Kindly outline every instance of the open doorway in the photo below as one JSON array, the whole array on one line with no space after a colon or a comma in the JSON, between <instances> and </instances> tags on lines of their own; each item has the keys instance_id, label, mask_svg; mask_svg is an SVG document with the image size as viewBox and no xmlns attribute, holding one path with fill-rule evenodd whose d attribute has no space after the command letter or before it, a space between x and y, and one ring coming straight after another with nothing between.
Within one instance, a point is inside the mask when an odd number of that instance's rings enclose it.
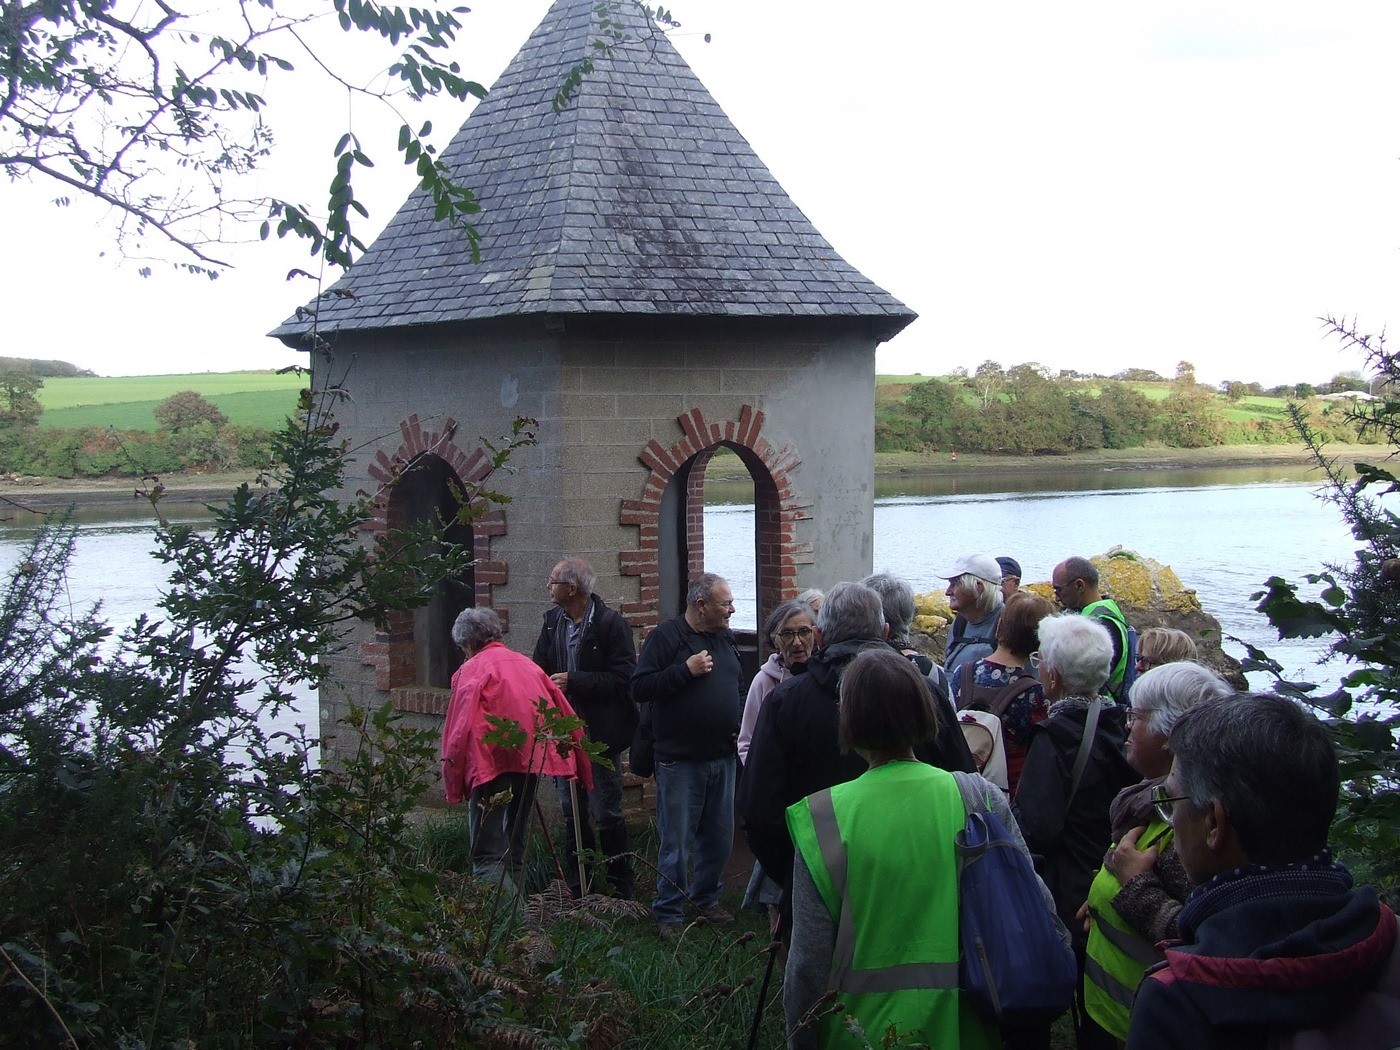
<instances>
[{"instance_id":1,"label":"open doorway","mask_svg":"<svg viewBox=\"0 0 1400 1050\"><path fill-rule=\"evenodd\" d=\"M412 682L394 682L395 685L414 685L445 689L450 687L452 675L462 661L460 650L451 640L451 627L457 616L465 609L475 605L475 583L472 570L468 569L459 575L440 580L433 598L427 605L413 611L411 628L413 649ZM473 533L471 525L460 521L462 484L456 473L441 457L424 453L413 460L398 479L390 499L390 518L398 525L407 526L426 521L446 522L440 543L445 546L463 546L472 551Z\"/></svg>"}]
</instances>

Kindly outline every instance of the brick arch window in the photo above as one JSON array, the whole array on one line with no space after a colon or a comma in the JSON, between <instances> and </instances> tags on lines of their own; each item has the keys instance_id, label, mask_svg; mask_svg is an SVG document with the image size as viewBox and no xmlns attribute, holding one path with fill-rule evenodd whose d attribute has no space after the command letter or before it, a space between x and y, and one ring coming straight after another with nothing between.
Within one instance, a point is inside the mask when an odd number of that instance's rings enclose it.
<instances>
[{"instance_id":1,"label":"brick arch window","mask_svg":"<svg viewBox=\"0 0 1400 1050\"><path fill-rule=\"evenodd\" d=\"M440 432L424 428L415 414L400 424L403 442L393 455L380 451L367 472L380 485L369 530L376 535L436 516L447 522L455 517L464 494L480 513L468 524L451 524L445 532L446 541L470 545L476 564L461 577L443 581L433 600L422 609L392 612L385 629L377 632L374 641L363 645L362 662L375 668L375 687L390 693L396 708L427 713L445 713L451 675L462 660L450 637L450 625L464 607L492 605L492 587L506 583L508 565L490 555L493 538L506 534L504 510L488 506L470 495L493 470L489 455L480 447L467 451L455 445L456 422L447 418ZM498 609L504 627L508 627L508 613Z\"/></svg>"},{"instance_id":2,"label":"brick arch window","mask_svg":"<svg viewBox=\"0 0 1400 1050\"><path fill-rule=\"evenodd\" d=\"M705 557L703 512L705 469L716 448L734 449L753 477L755 505L755 547L758 624L781 601L796 594L797 566L813 562L813 544L794 540L796 522L810 519L810 505L800 501L790 476L801 461L791 447L776 448L761 435L764 414L747 404L741 407L739 418L710 423L698 407L677 418L683 437L667 448L654 438L638 456L649 471L640 499L621 501L620 523L639 528L638 550L620 554L620 572L640 579L639 601L622 605L621 610L636 625L644 628L679 612L687 582L703 571Z\"/></svg>"}]
</instances>

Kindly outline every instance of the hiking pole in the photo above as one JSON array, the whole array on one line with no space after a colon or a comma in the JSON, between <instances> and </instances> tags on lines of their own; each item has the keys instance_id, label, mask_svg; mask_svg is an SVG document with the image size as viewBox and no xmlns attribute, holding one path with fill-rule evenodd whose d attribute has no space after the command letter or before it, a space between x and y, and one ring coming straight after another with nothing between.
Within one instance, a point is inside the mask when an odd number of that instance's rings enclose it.
<instances>
[{"instance_id":1,"label":"hiking pole","mask_svg":"<svg viewBox=\"0 0 1400 1050\"><path fill-rule=\"evenodd\" d=\"M539 821L548 851L554 861L559 880L567 887L567 880L560 859L552 841L543 812L537 796L533 801L535 811Z\"/></svg>"},{"instance_id":2,"label":"hiking pole","mask_svg":"<svg viewBox=\"0 0 1400 1050\"><path fill-rule=\"evenodd\" d=\"M572 819L575 836L575 842L578 847L575 854L579 877L580 897L586 896L589 888L585 872L585 864L583 854L583 842L578 787L578 781L571 778L568 782L572 814Z\"/></svg>"},{"instance_id":3,"label":"hiking pole","mask_svg":"<svg viewBox=\"0 0 1400 1050\"><path fill-rule=\"evenodd\" d=\"M750 1034L747 1050L755 1050L763 1012L766 1004L766 999L777 956L781 947L781 937L782 919L780 915L772 930L765 973L761 985Z\"/></svg>"}]
</instances>

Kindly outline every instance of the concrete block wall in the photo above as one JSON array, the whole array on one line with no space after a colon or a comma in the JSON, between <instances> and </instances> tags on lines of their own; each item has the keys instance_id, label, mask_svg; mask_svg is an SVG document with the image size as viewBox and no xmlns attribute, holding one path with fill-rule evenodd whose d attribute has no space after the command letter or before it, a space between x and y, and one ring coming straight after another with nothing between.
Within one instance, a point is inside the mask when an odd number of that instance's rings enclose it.
<instances>
[{"instance_id":1,"label":"concrete block wall","mask_svg":"<svg viewBox=\"0 0 1400 1050\"><path fill-rule=\"evenodd\" d=\"M655 488L681 460L721 441L737 448L754 470L772 472L773 499L766 507L758 483L759 524L773 539L766 552L775 564L759 584L765 606L799 590L867 574L873 557L873 421L874 343L862 335L764 328L752 335L614 338L547 330L536 320L453 331L391 333L348 339L312 370L315 387L343 387L350 396L335 409L345 438L356 451L346 491L387 497L397 464L429 447L461 471L485 441L502 443L517 415L537 419L539 445L517 451L506 466L484 478L488 488L508 494L512 501L473 538L489 556L478 577L478 603L493 605L511 625L506 644L529 653L548 602L544 582L563 553L587 557L599 575L598 593L641 629L657 621ZM386 669L384 644L397 642L363 625L351 631L345 651L329 655L338 684L322 697L323 737L351 703L377 707L393 684L396 704L427 725L438 724L447 693L401 686Z\"/></svg>"}]
</instances>

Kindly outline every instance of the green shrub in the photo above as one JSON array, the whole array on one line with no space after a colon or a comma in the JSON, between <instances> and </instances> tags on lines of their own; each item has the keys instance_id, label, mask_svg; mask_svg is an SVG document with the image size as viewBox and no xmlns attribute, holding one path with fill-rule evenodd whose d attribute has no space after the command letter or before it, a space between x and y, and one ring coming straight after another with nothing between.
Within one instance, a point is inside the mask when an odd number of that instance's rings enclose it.
<instances>
[{"instance_id":1,"label":"green shrub","mask_svg":"<svg viewBox=\"0 0 1400 1050\"><path fill-rule=\"evenodd\" d=\"M436 756L436 735L406 729L389 708L352 714L340 731L361 744L339 768L321 770L311 757L316 741L268 733L260 716L288 703L291 684L319 685L328 673L320 655L338 646L343 623L423 603L437 580L460 572L467 554L429 540L429 526L388 536L373 549L359 543L369 504L336 502L344 461L331 425L288 426L272 440L278 468L266 490L243 486L205 531L173 525L157 531L158 553L172 571L159 611L115 637L93 617L70 617L64 577L75 531L61 520L44 529L0 596L0 958L0 1008L7 1045L36 1046L218 1047L451 1044L525 1009L492 984L521 963L510 935L519 918L500 894L423 865L406 814ZM531 437L519 430L502 454Z\"/></svg>"},{"instance_id":2,"label":"green shrub","mask_svg":"<svg viewBox=\"0 0 1400 1050\"><path fill-rule=\"evenodd\" d=\"M1393 902L1400 901L1400 754L1396 748L1400 719L1400 519L1383 499L1400 487L1400 478L1385 466L1357 462L1354 482L1326 454L1307 407L1292 406L1293 424L1328 477L1328 498L1337 506L1359 544L1352 563L1326 566L1304 580L1312 597L1300 597L1298 584L1273 576L1255 597L1281 638L1332 637L1331 658L1348 667L1339 688L1322 697L1311 683L1283 679L1281 666L1258 648L1248 646L1244 669L1273 673L1277 691L1312 704L1327 721L1338 749L1345 786L1333 834L1334 846ZM1400 400L1388 399L1348 411L1348 425L1400 452ZM1364 352L1372 369L1393 382L1400 379L1400 361L1385 350L1384 337L1359 336L1353 327L1328 319L1328 324L1347 344Z\"/></svg>"}]
</instances>

